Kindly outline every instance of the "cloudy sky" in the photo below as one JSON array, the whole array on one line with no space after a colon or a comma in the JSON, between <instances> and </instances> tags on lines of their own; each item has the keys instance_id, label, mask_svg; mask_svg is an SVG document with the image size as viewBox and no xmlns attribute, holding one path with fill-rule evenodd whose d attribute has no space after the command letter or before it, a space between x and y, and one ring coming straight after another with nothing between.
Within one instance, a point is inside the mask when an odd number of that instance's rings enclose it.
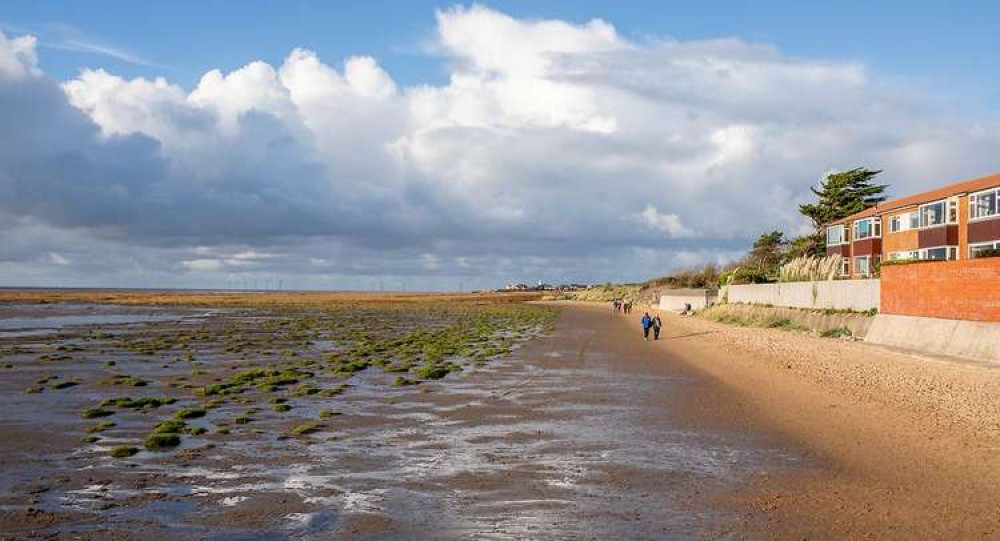
<instances>
[{"instance_id":1,"label":"cloudy sky","mask_svg":"<svg viewBox=\"0 0 1000 541\"><path fill-rule=\"evenodd\" d=\"M642 280L684 266L731 259L763 230L806 231L795 209L825 172L861 166L879 168L895 195L1000 170L1000 98L996 52L1000 39L988 28L1000 10L984 3L952 8L865 9L845 3L835 11L779 11L776 4L699 8L640 2L601 10L593 3L452 5L420 1L373 9L360 4L173 2L153 8L131 3L14 2L0 12L0 285L444 289L496 287L506 282Z\"/></svg>"}]
</instances>

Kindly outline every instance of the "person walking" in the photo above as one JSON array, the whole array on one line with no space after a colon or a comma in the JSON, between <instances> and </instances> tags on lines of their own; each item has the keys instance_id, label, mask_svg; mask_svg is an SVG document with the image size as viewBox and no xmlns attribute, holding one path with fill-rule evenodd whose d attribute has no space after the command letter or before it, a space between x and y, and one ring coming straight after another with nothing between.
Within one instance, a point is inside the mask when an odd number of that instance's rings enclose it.
<instances>
[{"instance_id":1,"label":"person walking","mask_svg":"<svg viewBox=\"0 0 1000 541\"><path fill-rule=\"evenodd\" d=\"M643 329L643 337L644 341L648 341L649 336L649 332L652 324L652 320L647 311L642 318L641 321Z\"/></svg>"},{"instance_id":2,"label":"person walking","mask_svg":"<svg viewBox=\"0 0 1000 541\"><path fill-rule=\"evenodd\" d=\"M654 340L658 341L662 324L662 322L658 314L653 317L651 324L653 331Z\"/></svg>"}]
</instances>

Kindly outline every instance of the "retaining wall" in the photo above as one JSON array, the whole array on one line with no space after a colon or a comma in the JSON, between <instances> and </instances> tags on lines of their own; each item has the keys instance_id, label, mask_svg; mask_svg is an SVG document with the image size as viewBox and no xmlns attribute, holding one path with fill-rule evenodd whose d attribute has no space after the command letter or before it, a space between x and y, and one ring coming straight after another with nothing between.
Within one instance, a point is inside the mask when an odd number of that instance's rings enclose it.
<instances>
[{"instance_id":1,"label":"retaining wall","mask_svg":"<svg viewBox=\"0 0 1000 541\"><path fill-rule=\"evenodd\" d=\"M879 314L874 319L865 337L867 342L915 350L924 353L942 354L996 363L1000 363L1000 324L992 323L886 314Z\"/></svg>"},{"instance_id":2,"label":"retaining wall","mask_svg":"<svg viewBox=\"0 0 1000 541\"><path fill-rule=\"evenodd\" d=\"M718 292L714 290L700 289L676 289L674 290L664 290L660 297L658 308L662 310L679 311L683 311L688 304L692 309L697 310L715 302L717 298Z\"/></svg>"},{"instance_id":3,"label":"retaining wall","mask_svg":"<svg viewBox=\"0 0 1000 541\"><path fill-rule=\"evenodd\" d=\"M880 308L880 286L878 278L867 280L849 280L763 284L731 285L724 288L721 298L730 303L761 304L798 308L866 311Z\"/></svg>"},{"instance_id":4,"label":"retaining wall","mask_svg":"<svg viewBox=\"0 0 1000 541\"><path fill-rule=\"evenodd\" d=\"M986 322L1000 322L1000 258L984 258L971 260L945 261L882 266L881 312L888 314Z\"/></svg>"}]
</instances>

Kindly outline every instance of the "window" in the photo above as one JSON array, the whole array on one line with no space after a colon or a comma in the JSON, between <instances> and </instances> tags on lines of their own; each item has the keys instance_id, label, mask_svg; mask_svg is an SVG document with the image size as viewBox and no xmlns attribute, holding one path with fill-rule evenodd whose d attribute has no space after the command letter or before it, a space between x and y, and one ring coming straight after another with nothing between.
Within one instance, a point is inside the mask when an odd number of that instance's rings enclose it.
<instances>
[{"instance_id":1,"label":"window","mask_svg":"<svg viewBox=\"0 0 1000 541\"><path fill-rule=\"evenodd\" d=\"M846 240L844 237L845 229L843 225L835 225L827 228L827 246L835 246L845 244Z\"/></svg>"},{"instance_id":2,"label":"window","mask_svg":"<svg viewBox=\"0 0 1000 541\"><path fill-rule=\"evenodd\" d=\"M892 216L889 222L890 228L890 232L893 233L904 231L911 229L915 229L919 227L919 212L910 212Z\"/></svg>"},{"instance_id":3,"label":"window","mask_svg":"<svg viewBox=\"0 0 1000 541\"><path fill-rule=\"evenodd\" d=\"M910 260L919 258L919 253L916 251L900 251L898 252L893 252L889 253L888 258L890 260Z\"/></svg>"},{"instance_id":4,"label":"window","mask_svg":"<svg viewBox=\"0 0 1000 541\"><path fill-rule=\"evenodd\" d=\"M868 276L870 273L869 256L860 256L854 258L855 274L861 276Z\"/></svg>"},{"instance_id":5,"label":"window","mask_svg":"<svg viewBox=\"0 0 1000 541\"><path fill-rule=\"evenodd\" d=\"M853 223L853 240L861 240L875 236L877 237L881 236L881 225L880 221L869 218L868 219L858 220Z\"/></svg>"},{"instance_id":6,"label":"window","mask_svg":"<svg viewBox=\"0 0 1000 541\"><path fill-rule=\"evenodd\" d=\"M930 260L947 260L947 248L942 247L940 248L934 248L926 250L923 259Z\"/></svg>"},{"instance_id":7,"label":"window","mask_svg":"<svg viewBox=\"0 0 1000 541\"><path fill-rule=\"evenodd\" d=\"M848 258L844 257L842 259L842 275L847 277L850 273L850 261Z\"/></svg>"},{"instance_id":8,"label":"window","mask_svg":"<svg viewBox=\"0 0 1000 541\"><path fill-rule=\"evenodd\" d=\"M995 189L991 190L970 195L970 218L973 219L985 218L995 216L1000 212L1000 200L1000 189Z\"/></svg>"},{"instance_id":9,"label":"window","mask_svg":"<svg viewBox=\"0 0 1000 541\"><path fill-rule=\"evenodd\" d=\"M970 245L970 258L974 259L982 252L994 250L1000 250L1000 240L992 242Z\"/></svg>"},{"instance_id":10,"label":"window","mask_svg":"<svg viewBox=\"0 0 1000 541\"><path fill-rule=\"evenodd\" d=\"M957 223L958 219L958 199L955 197L953 197L948 200L948 223Z\"/></svg>"},{"instance_id":11,"label":"window","mask_svg":"<svg viewBox=\"0 0 1000 541\"><path fill-rule=\"evenodd\" d=\"M919 250L919 259L924 260L938 261L949 260L958 260L958 251L956 246L942 246L938 247Z\"/></svg>"},{"instance_id":12,"label":"window","mask_svg":"<svg viewBox=\"0 0 1000 541\"><path fill-rule=\"evenodd\" d=\"M919 210L920 216L920 227L927 227L945 224L946 211L947 209L946 201L939 201L939 202L922 205Z\"/></svg>"}]
</instances>

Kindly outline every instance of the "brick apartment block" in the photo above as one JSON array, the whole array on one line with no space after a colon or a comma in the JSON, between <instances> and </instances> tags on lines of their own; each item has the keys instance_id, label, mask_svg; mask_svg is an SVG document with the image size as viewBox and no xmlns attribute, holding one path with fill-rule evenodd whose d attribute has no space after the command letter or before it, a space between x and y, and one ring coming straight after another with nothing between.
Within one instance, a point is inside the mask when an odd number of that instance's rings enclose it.
<instances>
[{"instance_id":1,"label":"brick apartment block","mask_svg":"<svg viewBox=\"0 0 1000 541\"><path fill-rule=\"evenodd\" d=\"M891 200L833 223L827 227L827 254L843 256L842 276L860 278L873 276L880 261L908 259L933 260L972 260L983 250L1000 248L1000 173L989 176L965 181L911 196Z\"/></svg>"}]
</instances>

